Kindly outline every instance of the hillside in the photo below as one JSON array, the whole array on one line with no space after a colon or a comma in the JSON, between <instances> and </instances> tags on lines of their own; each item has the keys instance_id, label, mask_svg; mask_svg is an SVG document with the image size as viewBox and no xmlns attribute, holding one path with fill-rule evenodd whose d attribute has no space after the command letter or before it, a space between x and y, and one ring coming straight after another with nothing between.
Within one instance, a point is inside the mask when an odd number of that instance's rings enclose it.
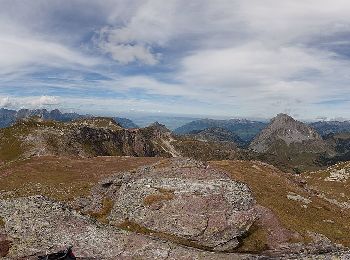
<instances>
[{"instance_id":1,"label":"hillside","mask_svg":"<svg viewBox=\"0 0 350 260\"><path fill-rule=\"evenodd\" d=\"M219 120L209 119L199 119L201 120L196 120L186 124L174 130L174 133L181 135L190 133L193 131L197 131L206 129L211 128L221 128L225 129L234 133L246 142L248 142L263 129L266 125L266 123L262 122L241 119Z\"/></svg>"},{"instance_id":2,"label":"hillside","mask_svg":"<svg viewBox=\"0 0 350 260\"><path fill-rule=\"evenodd\" d=\"M250 150L257 153L257 158L272 164L284 170L292 169L296 172L312 169L317 169L323 165L320 158L326 154L332 153L331 149L318 133L311 127L299 121L295 120L291 117L285 114L280 114L271 120L269 125L261 131L259 135L255 137L249 146Z\"/></svg>"},{"instance_id":3,"label":"hillside","mask_svg":"<svg viewBox=\"0 0 350 260\"><path fill-rule=\"evenodd\" d=\"M43 120L39 118L30 118L19 121L12 126L7 128L0 129L0 160L4 162L36 156L51 155L89 157L93 156L114 155L149 156L170 156L170 152L167 150L168 146L162 144L170 139L170 132L163 129L160 130L157 126L152 126L140 129L124 129L112 119L106 118L98 118L80 119L75 121L63 123L61 122Z\"/></svg>"},{"instance_id":4,"label":"hillside","mask_svg":"<svg viewBox=\"0 0 350 260\"><path fill-rule=\"evenodd\" d=\"M223 143L228 142L241 147L245 145L246 144L239 136L232 132L226 129L217 127L212 127L214 128L209 128L202 130L196 130L192 131L185 136L191 137L195 139L200 141L213 142L221 142Z\"/></svg>"}]
</instances>

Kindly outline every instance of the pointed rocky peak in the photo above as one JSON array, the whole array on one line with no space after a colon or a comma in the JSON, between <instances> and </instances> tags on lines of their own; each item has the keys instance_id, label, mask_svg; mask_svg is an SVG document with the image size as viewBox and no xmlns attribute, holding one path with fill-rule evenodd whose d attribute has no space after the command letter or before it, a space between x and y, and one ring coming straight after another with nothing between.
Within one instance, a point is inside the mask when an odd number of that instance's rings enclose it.
<instances>
[{"instance_id":1,"label":"pointed rocky peak","mask_svg":"<svg viewBox=\"0 0 350 260\"><path fill-rule=\"evenodd\" d=\"M50 112L50 116L57 117L57 116L61 116L62 114L60 110L59 109L55 109L51 111Z\"/></svg>"},{"instance_id":2,"label":"pointed rocky peak","mask_svg":"<svg viewBox=\"0 0 350 260\"><path fill-rule=\"evenodd\" d=\"M273 146L278 142L285 142L288 146L293 143L314 142L318 142L321 148L323 141L320 135L313 128L306 124L302 122L296 120L292 117L286 114L279 114L271 120L269 125L264 129L261 132L257 137L255 137L250 146L250 148L258 152L266 152L269 148Z\"/></svg>"},{"instance_id":3,"label":"pointed rocky peak","mask_svg":"<svg viewBox=\"0 0 350 260\"><path fill-rule=\"evenodd\" d=\"M280 113L270 121L279 122L295 122L296 120L294 118L287 114L281 113Z\"/></svg>"}]
</instances>

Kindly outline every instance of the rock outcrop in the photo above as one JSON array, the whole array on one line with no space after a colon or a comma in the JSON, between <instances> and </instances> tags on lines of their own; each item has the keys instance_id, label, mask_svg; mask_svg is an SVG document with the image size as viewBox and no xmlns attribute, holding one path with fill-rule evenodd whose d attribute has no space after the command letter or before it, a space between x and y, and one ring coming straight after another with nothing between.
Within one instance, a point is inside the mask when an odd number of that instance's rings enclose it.
<instances>
[{"instance_id":1,"label":"rock outcrop","mask_svg":"<svg viewBox=\"0 0 350 260\"><path fill-rule=\"evenodd\" d=\"M69 245L73 245L74 254L80 258L99 259L202 259L258 259L249 255L227 254L215 254L194 249L179 246L173 243L151 238L143 235L132 233L114 228L109 226L99 224L88 217L84 216L77 212L68 208L62 204L50 200L41 196L23 198L6 200L0 200L0 216L5 220L5 228L12 240L12 246L6 256L9 259L37 259L37 255L55 252Z\"/></svg>"},{"instance_id":2,"label":"rock outcrop","mask_svg":"<svg viewBox=\"0 0 350 260\"><path fill-rule=\"evenodd\" d=\"M76 206L82 207L83 212L101 211L103 198L113 201L114 206L108 218L111 224L139 232L152 233L160 237L168 237L172 240L182 244L204 249L218 251L230 251L239 246L239 239L246 234L250 227L258 217L255 207L255 201L249 189L245 184L233 181L225 173L212 169L207 169L206 165L192 160L180 158L170 159L168 166L160 168L157 165L141 169L134 173L126 173L107 179L93 189L90 201L78 200Z\"/></svg>"},{"instance_id":3,"label":"rock outcrop","mask_svg":"<svg viewBox=\"0 0 350 260\"><path fill-rule=\"evenodd\" d=\"M0 159L13 160L27 158L33 156L55 155L58 156L78 156L82 157L105 156L121 155L136 156L147 156L151 157L158 156L168 157L176 155L171 143L172 139L171 134L169 130L162 128L153 126L145 128L135 129L124 129L112 119L108 118L97 118L81 119L73 122L63 123L51 121L46 121L39 118L32 118L19 121L11 127L0 130Z\"/></svg>"}]
</instances>

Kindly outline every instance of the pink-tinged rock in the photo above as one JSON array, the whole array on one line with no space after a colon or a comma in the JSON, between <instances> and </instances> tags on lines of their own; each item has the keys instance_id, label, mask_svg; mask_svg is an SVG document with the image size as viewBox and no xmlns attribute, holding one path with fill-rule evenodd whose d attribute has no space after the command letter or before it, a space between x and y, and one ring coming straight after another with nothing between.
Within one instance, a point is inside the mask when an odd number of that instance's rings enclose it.
<instances>
[{"instance_id":1,"label":"pink-tinged rock","mask_svg":"<svg viewBox=\"0 0 350 260\"><path fill-rule=\"evenodd\" d=\"M145 178L137 178L126 183L122 184L109 219L114 225L121 225L126 221L132 222L151 231L174 236L187 240L201 247L217 251L230 251L239 245L238 238L245 234L258 216L255 210L255 202L248 187L244 184L233 181L228 178L214 179L212 174L210 178L200 180L192 178L194 174L198 169L194 168L194 172L186 169L184 174L177 174L178 178L168 177L164 173L157 176L151 172L146 173ZM207 171L201 167L200 171Z\"/></svg>"},{"instance_id":2,"label":"pink-tinged rock","mask_svg":"<svg viewBox=\"0 0 350 260\"><path fill-rule=\"evenodd\" d=\"M125 260L140 259L150 259L154 260L161 259L213 259L217 260L222 259L257 259L257 257L247 255L229 254L206 252L192 248L182 247L174 243L153 238L139 234L123 231L111 226L99 224L91 218L84 216L60 203L51 200L41 196L35 196L31 197L5 200L0 200L0 215L6 224L5 231L9 237L13 238L13 246L8 254L8 247L1 248L7 255L8 259L37 259L37 256L57 252L72 244L74 254L80 259L110 259L116 260L121 259ZM2 242L7 241L6 236L0 236L0 245L6 245Z\"/></svg>"}]
</instances>

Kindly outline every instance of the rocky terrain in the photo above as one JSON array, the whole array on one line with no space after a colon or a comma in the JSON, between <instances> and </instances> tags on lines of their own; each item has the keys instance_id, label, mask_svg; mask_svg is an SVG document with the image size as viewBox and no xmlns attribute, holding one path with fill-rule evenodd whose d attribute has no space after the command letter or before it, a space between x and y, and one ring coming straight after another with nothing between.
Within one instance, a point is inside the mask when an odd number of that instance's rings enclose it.
<instances>
[{"instance_id":1,"label":"rocky terrain","mask_svg":"<svg viewBox=\"0 0 350 260\"><path fill-rule=\"evenodd\" d=\"M0 160L5 162L17 159L22 159L34 156L52 155L69 156L68 155L86 157L102 155L120 155L143 156L171 156L170 132L163 127L156 125L140 129L124 129L112 119L106 118L96 118L82 119L70 122L63 123L54 121L46 121L39 118L30 118L19 121L13 126L8 128L0 129Z\"/></svg>"},{"instance_id":2,"label":"rocky terrain","mask_svg":"<svg viewBox=\"0 0 350 260\"><path fill-rule=\"evenodd\" d=\"M11 126L0 130L0 256L10 259L35 259L38 255L57 251L73 244L75 254L82 259L303 259L349 259L350 205L350 167L348 162L338 162L346 159L349 151L349 138L347 134L329 134L323 138L312 128L286 115L280 114L253 141L249 150L237 146L239 139L236 135L224 128L212 128L196 131L188 135L176 136L163 125L156 122L145 128L126 129L110 118L82 118L67 122L44 120L39 117L24 118ZM294 167L302 169L298 174L287 172ZM266 163L271 161L276 167Z\"/></svg>"},{"instance_id":3,"label":"rocky terrain","mask_svg":"<svg viewBox=\"0 0 350 260\"><path fill-rule=\"evenodd\" d=\"M315 130L303 123L295 120L291 117L285 114L280 114L273 118L268 126L262 130L260 134L252 141L249 148L257 152L269 152L274 153L276 148L277 143L282 143L289 147L292 146L299 146L304 151L317 152L321 152L325 151L325 145L321 137Z\"/></svg>"},{"instance_id":4,"label":"rocky terrain","mask_svg":"<svg viewBox=\"0 0 350 260\"><path fill-rule=\"evenodd\" d=\"M36 189L33 181L31 194L11 193L5 190L6 180L17 173L16 167L23 168L26 162L10 167L1 178L5 181L0 183L0 253L8 259L34 259L38 255L59 250L69 245L73 245L73 251L79 257L89 259L287 259L328 259L332 258L346 259L350 256L347 247L350 243L348 237L349 209L338 203L334 203L330 194L320 186L314 187L309 177L314 175L310 172L304 176L295 176L281 172L272 166L260 162L228 161L218 161L207 164L185 158L159 159L154 163L145 165L138 169L114 172L112 167L101 176L96 175L94 184L86 191L72 193L73 197L68 200L56 193L56 184L51 183L51 193L39 195L42 191ZM324 177L324 182L348 184L346 165L339 165L340 169L329 169L328 175ZM125 160L123 165L127 165L128 160L136 160L131 157L106 157L105 161L100 160L100 167L111 161ZM36 169L40 161L34 162L30 160L32 170ZM42 178L47 167L42 167ZM42 183L42 179L37 178L37 184ZM69 175L74 175L80 166ZM349 196L345 191L344 201ZM49 161L46 166L53 163Z\"/></svg>"},{"instance_id":5,"label":"rocky terrain","mask_svg":"<svg viewBox=\"0 0 350 260\"><path fill-rule=\"evenodd\" d=\"M321 158L325 156L330 156L331 158L334 154L333 150L314 129L308 125L296 120L285 114L280 114L273 118L268 126L262 130L260 134L256 136L249 146L249 149L254 152L258 153L255 158L262 160L277 166L284 170L292 169L296 172L298 172L310 169L315 169L323 165Z\"/></svg>"}]
</instances>

